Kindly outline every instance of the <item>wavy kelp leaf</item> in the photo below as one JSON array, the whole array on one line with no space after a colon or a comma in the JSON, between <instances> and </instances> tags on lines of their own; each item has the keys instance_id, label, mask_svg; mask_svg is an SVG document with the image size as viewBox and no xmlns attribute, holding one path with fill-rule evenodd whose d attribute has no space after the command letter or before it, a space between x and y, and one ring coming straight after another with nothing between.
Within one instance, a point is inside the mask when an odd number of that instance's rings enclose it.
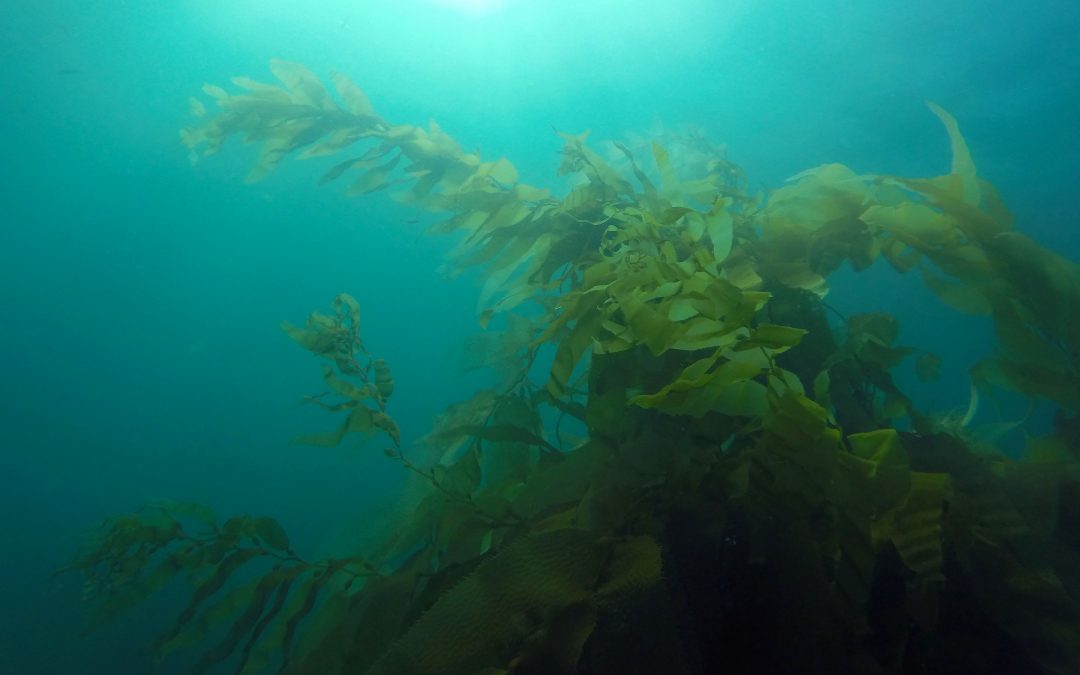
<instances>
[{"instance_id":1,"label":"wavy kelp leaf","mask_svg":"<svg viewBox=\"0 0 1080 675\"><path fill-rule=\"evenodd\" d=\"M358 302L349 294L339 294L333 301L334 315L328 315L317 311L310 314L303 329L286 322L282 322L282 328L289 337L306 349L317 355L333 359L341 370L349 375L356 372L345 367L347 361L351 360L357 350L363 350L359 338L360 320Z\"/></svg>"},{"instance_id":2,"label":"wavy kelp leaf","mask_svg":"<svg viewBox=\"0 0 1080 675\"><path fill-rule=\"evenodd\" d=\"M894 346L896 340L899 335L899 323L895 316L882 312L868 314L852 315L848 320L848 341L838 353L840 356L850 351L863 365L871 365L882 371L886 371L896 366L915 350L908 347ZM885 385L883 380L874 384Z\"/></svg>"},{"instance_id":3,"label":"wavy kelp leaf","mask_svg":"<svg viewBox=\"0 0 1080 675\"><path fill-rule=\"evenodd\" d=\"M265 665L265 656L280 648L280 642L274 641L275 636L280 637L280 631L275 632L264 642L263 635L267 627L271 625L285 605L293 583L309 569L305 564L288 568L276 568L258 578L232 589L215 604L202 613L198 620L189 623L186 628L160 647L158 654L164 656L180 647L185 647L200 643L224 623L229 622L231 626L223 641L203 654L193 672L201 672L234 654L238 654L240 660L235 672L250 672L247 667L253 654L257 655L261 664ZM241 649L240 642L246 634L247 639ZM259 651L252 650L258 643Z\"/></svg>"},{"instance_id":4,"label":"wavy kelp leaf","mask_svg":"<svg viewBox=\"0 0 1080 675\"><path fill-rule=\"evenodd\" d=\"M884 243L891 240L875 237L871 229L864 221L857 219L847 219L829 221L811 233L807 240L807 263L812 272L825 276L837 270L845 260L849 261L853 269L860 271L868 269L883 251Z\"/></svg>"},{"instance_id":5,"label":"wavy kelp leaf","mask_svg":"<svg viewBox=\"0 0 1080 675\"><path fill-rule=\"evenodd\" d=\"M1078 380L1077 364L1080 347L1080 293L1075 287L1080 281L1080 269L1035 245L1019 235L1002 235L994 239L997 267L1010 282L1010 292L992 301L996 331L1004 349L1001 368L1008 371L1014 387L1024 392L1049 398L1073 409L1080 407L1077 388L1057 381L1058 377L1049 377L1054 386L1041 387L1037 384L1041 378L1056 371L1068 380Z\"/></svg>"},{"instance_id":6,"label":"wavy kelp leaf","mask_svg":"<svg viewBox=\"0 0 1080 675\"><path fill-rule=\"evenodd\" d=\"M533 340L535 325L527 318L511 313L507 318L506 328L502 330L489 329L482 333L471 337L466 340L463 348L462 367L466 372L486 367L502 367L514 362Z\"/></svg>"},{"instance_id":7,"label":"wavy kelp leaf","mask_svg":"<svg viewBox=\"0 0 1080 675\"><path fill-rule=\"evenodd\" d=\"M461 350L460 368L465 372L486 368L493 369L501 389L506 389L522 378L522 360L539 329L531 320L514 313L506 314L507 319L505 329L501 330L488 329L483 333L466 338Z\"/></svg>"},{"instance_id":8,"label":"wavy kelp leaf","mask_svg":"<svg viewBox=\"0 0 1080 675\"><path fill-rule=\"evenodd\" d=\"M109 596L93 613L88 619L83 629L84 633L120 618L166 587L175 578L182 568L181 560L186 552L182 550L169 556L150 571L135 579L129 580L119 588L112 591Z\"/></svg>"},{"instance_id":9,"label":"wavy kelp leaf","mask_svg":"<svg viewBox=\"0 0 1080 675\"><path fill-rule=\"evenodd\" d=\"M808 331L801 328L764 323L755 326L749 336L737 343L734 349L739 350L765 348L778 353L797 345Z\"/></svg>"},{"instance_id":10,"label":"wavy kelp leaf","mask_svg":"<svg viewBox=\"0 0 1080 675\"><path fill-rule=\"evenodd\" d=\"M327 675L344 675L347 671L345 663L351 652L349 641L353 636L354 621L349 612L357 606L358 597L347 595L340 584L328 584L321 594L320 600L308 619L299 624L300 628L295 637L295 644L284 657L281 666L272 671L281 675L297 675L305 673L323 673Z\"/></svg>"},{"instance_id":11,"label":"wavy kelp leaf","mask_svg":"<svg viewBox=\"0 0 1080 675\"><path fill-rule=\"evenodd\" d=\"M360 434L365 439L376 431L375 414L372 410L362 406L351 409L352 410L336 431L298 436L290 440L290 444L307 445L330 448L338 446L345 436L350 433Z\"/></svg>"},{"instance_id":12,"label":"wavy kelp leaf","mask_svg":"<svg viewBox=\"0 0 1080 675\"><path fill-rule=\"evenodd\" d=\"M361 88L345 75L340 73L331 73L331 79L341 99L352 114L360 116L375 116L371 102Z\"/></svg>"},{"instance_id":13,"label":"wavy kelp leaf","mask_svg":"<svg viewBox=\"0 0 1080 675\"><path fill-rule=\"evenodd\" d=\"M376 399L375 391L367 384L359 386L337 375L331 366L323 364L322 368L324 381L333 393L348 400L347 407L366 400Z\"/></svg>"},{"instance_id":14,"label":"wavy kelp leaf","mask_svg":"<svg viewBox=\"0 0 1080 675\"><path fill-rule=\"evenodd\" d=\"M996 334L1003 349L1003 354L992 362L993 367L1004 376L1007 384L1022 392L1055 400L1073 407L1080 405L1080 387L1076 383L1075 374L1069 366L1069 359L1063 359L1060 346L1052 341L1023 315L1024 306L1011 299L1003 299L993 304Z\"/></svg>"},{"instance_id":15,"label":"wavy kelp leaf","mask_svg":"<svg viewBox=\"0 0 1080 675\"><path fill-rule=\"evenodd\" d=\"M1006 232L995 235L986 247L992 259L996 275L1008 281L1011 286L1013 298L1028 311L1026 319L1074 350L1080 335L1080 266L1041 246L1022 234L1015 232Z\"/></svg>"},{"instance_id":16,"label":"wavy kelp leaf","mask_svg":"<svg viewBox=\"0 0 1080 675\"><path fill-rule=\"evenodd\" d=\"M763 446L780 453L809 473L817 484L829 485L836 468L835 459L840 447L841 432L830 424L828 412L815 402L788 389L781 396L772 399L768 413L762 418L762 428L766 433L761 442ZM814 490L809 484L802 489Z\"/></svg>"},{"instance_id":17,"label":"wavy kelp leaf","mask_svg":"<svg viewBox=\"0 0 1080 675\"><path fill-rule=\"evenodd\" d=\"M308 616L316 605L321 593L333 579L336 568L331 566L321 573L311 577L297 590L294 601L285 616L279 645L282 663L281 672L285 672L291 660L294 639L301 624Z\"/></svg>"},{"instance_id":18,"label":"wavy kelp leaf","mask_svg":"<svg viewBox=\"0 0 1080 675\"><path fill-rule=\"evenodd\" d=\"M218 520L217 516L212 508L206 505L195 502L182 502L169 499L159 499L150 500L146 504L146 509L157 509L167 513L170 517L181 519L191 519L210 529L214 529Z\"/></svg>"},{"instance_id":19,"label":"wavy kelp leaf","mask_svg":"<svg viewBox=\"0 0 1080 675\"><path fill-rule=\"evenodd\" d=\"M478 450L473 446L460 458L448 467L440 464L432 467L432 478L435 484L449 494L466 498L472 495L480 485L481 475L481 469Z\"/></svg>"},{"instance_id":20,"label":"wavy kelp leaf","mask_svg":"<svg viewBox=\"0 0 1080 675\"><path fill-rule=\"evenodd\" d=\"M527 644L531 635L542 635L547 622L558 617L561 610L588 602L605 565L605 547L597 543L594 536L579 530L558 530L521 539L477 567L476 571L444 595L367 671L367 675L410 675L424 673L472 673L487 668L498 668L508 664L517 656L513 646Z\"/></svg>"},{"instance_id":21,"label":"wavy kelp leaf","mask_svg":"<svg viewBox=\"0 0 1080 675\"><path fill-rule=\"evenodd\" d=\"M320 611L310 627L303 645L299 647L299 656L279 672L283 675L304 675L308 673L320 673L326 675L343 675L347 673L363 673L397 638L409 617L409 612L415 604L416 576L409 571L388 576L373 578L367 582L361 592L349 597L333 596L327 600L328 612Z\"/></svg>"},{"instance_id":22,"label":"wavy kelp leaf","mask_svg":"<svg viewBox=\"0 0 1080 675\"><path fill-rule=\"evenodd\" d=\"M560 397L566 394L573 373L578 364L593 345L594 335L601 323L603 316L599 311L594 310L588 312L577 320L569 335L560 342L555 354L547 386L549 393L555 397Z\"/></svg>"},{"instance_id":23,"label":"wavy kelp leaf","mask_svg":"<svg viewBox=\"0 0 1080 675\"><path fill-rule=\"evenodd\" d=\"M508 503L499 501L498 497L476 501L471 513L467 513L465 509L454 510L460 516L456 518L445 518L440 525L440 535L436 544L439 567L443 569L462 567L468 568L480 561L484 555L490 552L496 539L494 519L505 519L509 513ZM492 516L488 516L487 508L493 509ZM479 515L482 510L485 515Z\"/></svg>"},{"instance_id":24,"label":"wavy kelp leaf","mask_svg":"<svg viewBox=\"0 0 1080 675\"><path fill-rule=\"evenodd\" d=\"M768 408L768 388L759 382L751 380L741 380L717 390L710 403L710 408L715 411L729 416L757 417L765 413Z\"/></svg>"},{"instance_id":25,"label":"wavy kelp leaf","mask_svg":"<svg viewBox=\"0 0 1080 675\"><path fill-rule=\"evenodd\" d=\"M402 158L402 154L397 154L382 164L368 170L352 182L346 190L346 194L350 196L362 195L381 190L389 187L391 173Z\"/></svg>"},{"instance_id":26,"label":"wavy kelp leaf","mask_svg":"<svg viewBox=\"0 0 1080 675\"><path fill-rule=\"evenodd\" d=\"M394 380L388 362L383 359L375 359L372 363L372 367L374 371L374 384L380 396L384 401L390 397L394 390Z\"/></svg>"},{"instance_id":27,"label":"wavy kelp leaf","mask_svg":"<svg viewBox=\"0 0 1080 675\"><path fill-rule=\"evenodd\" d=\"M638 165L630 149L625 144L618 142L613 143L617 149L624 154L631 166L632 170L640 185L647 195L655 196L657 192L656 188L646 174L641 169Z\"/></svg>"},{"instance_id":28,"label":"wavy kelp leaf","mask_svg":"<svg viewBox=\"0 0 1080 675\"><path fill-rule=\"evenodd\" d=\"M239 655L239 663L236 670L237 673L242 673L250 662L254 647L259 644L265 631L275 620L285 606L293 584L296 580L305 570L299 566L282 571L277 586L272 590L273 596L269 606L262 612L257 621L251 629L246 642Z\"/></svg>"},{"instance_id":29,"label":"wavy kelp leaf","mask_svg":"<svg viewBox=\"0 0 1080 675\"><path fill-rule=\"evenodd\" d=\"M633 332L636 339L648 347L654 356L658 356L667 350L675 341L680 330L679 326L633 292L623 292L616 290L613 294L623 315L625 323Z\"/></svg>"},{"instance_id":30,"label":"wavy kelp leaf","mask_svg":"<svg viewBox=\"0 0 1080 675\"><path fill-rule=\"evenodd\" d=\"M450 440L462 436L473 437L495 443L521 443L540 447L550 451L557 451L553 446L530 430L510 424L494 424L489 426L467 425L441 431L434 437L441 440Z\"/></svg>"},{"instance_id":31,"label":"wavy kelp leaf","mask_svg":"<svg viewBox=\"0 0 1080 675\"><path fill-rule=\"evenodd\" d=\"M977 288L967 285L950 282L936 274L926 267L920 269L923 282L937 297L950 307L965 313L977 315L985 315L991 313L991 306L984 293Z\"/></svg>"},{"instance_id":32,"label":"wavy kelp leaf","mask_svg":"<svg viewBox=\"0 0 1080 675\"><path fill-rule=\"evenodd\" d=\"M710 214L718 214L729 206L724 200L729 198L745 201L746 197L739 188L742 182L738 176L732 182L730 171L732 165L722 158L722 152L714 148L706 150L704 154L710 158L703 166L695 167L704 170L701 179L682 181L668 151L659 141L653 141L651 145L653 158L661 178L661 188L658 195L647 190L643 203L657 214L663 210L670 213L669 206L674 206L675 212L692 211L688 206L694 204L712 208ZM727 229L727 223L716 222L719 227L711 228L718 261L724 257L726 231L724 236L714 236ZM671 223L670 216L663 216L660 222ZM700 240L701 229L693 237Z\"/></svg>"},{"instance_id":33,"label":"wavy kelp leaf","mask_svg":"<svg viewBox=\"0 0 1080 675\"><path fill-rule=\"evenodd\" d=\"M595 440L589 442L565 454L546 456L530 477L513 502L514 511L530 518L547 512L554 507L575 503L581 500L602 460L608 455L609 448Z\"/></svg>"},{"instance_id":34,"label":"wavy kelp leaf","mask_svg":"<svg viewBox=\"0 0 1080 675\"><path fill-rule=\"evenodd\" d=\"M291 619L297 614L307 601L309 589L318 577L306 576L295 591L287 594L287 598L279 608L268 624L270 629L265 638L258 641L248 653L245 661L238 671L238 675L255 675L267 669L277 653L281 651L286 627ZM293 581L289 588L297 582L302 575L298 575ZM272 620L280 616L276 622Z\"/></svg>"},{"instance_id":35,"label":"wavy kelp leaf","mask_svg":"<svg viewBox=\"0 0 1080 675\"><path fill-rule=\"evenodd\" d=\"M907 455L902 446L898 433L893 429L879 429L874 431L852 434L846 438L855 458L859 460L858 474L866 479L862 486L867 492L850 497L853 501L873 508L876 518L903 503L911 491L910 467ZM849 456L843 455L843 459L848 466L854 466L853 462L848 461Z\"/></svg>"},{"instance_id":36,"label":"wavy kelp leaf","mask_svg":"<svg viewBox=\"0 0 1080 675\"><path fill-rule=\"evenodd\" d=\"M831 378L827 370L823 370L816 375L812 384L813 400L826 409L831 409L833 406L830 392L831 384Z\"/></svg>"},{"instance_id":37,"label":"wavy kelp leaf","mask_svg":"<svg viewBox=\"0 0 1080 675\"><path fill-rule=\"evenodd\" d=\"M670 156L666 149L659 143L654 141L652 145L653 158L662 178L661 185L666 188L671 189L678 185L679 180L670 160Z\"/></svg>"},{"instance_id":38,"label":"wavy kelp leaf","mask_svg":"<svg viewBox=\"0 0 1080 675\"><path fill-rule=\"evenodd\" d=\"M255 535L264 543L268 546L279 551L288 552L291 550L289 539L285 530L275 519L267 517L258 517L253 520L253 530Z\"/></svg>"},{"instance_id":39,"label":"wavy kelp leaf","mask_svg":"<svg viewBox=\"0 0 1080 675\"><path fill-rule=\"evenodd\" d=\"M449 433L452 429L485 425L494 413L499 402L499 398L495 391L488 389L476 391L468 400L451 404L442 412L437 415L428 434L418 440L417 445L426 449L429 454L436 455L440 461L447 463L457 457L461 449L469 440L471 436Z\"/></svg>"},{"instance_id":40,"label":"wavy kelp leaf","mask_svg":"<svg viewBox=\"0 0 1080 675\"><path fill-rule=\"evenodd\" d=\"M484 323L489 321L494 315L511 310L540 291L532 282L534 276L547 259L553 242L552 237L545 234L538 237L528 246L523 245L519 248L508 246L502 249L502 255L488 267L488 277L479 295L477 302L478 314L482 315Z\"/></svg>"},{"instance_id":41,"label":"wavy kelp leaf","mask_svg":"<svg viewBox=\"0 0 1080 675\"><path fill-rule=\"evenodd\" d=\"M171 630L164 634L159 640L156 649L169 642L191 621L202 604L221 589L237 570L256 557L263 553L261 549L256 548L237 549L225 556L222 560L213 570L210 576L197 586L185 609L178 616Z\"/></svg>"},{"instance_id":42,"label":"wavy kelp leaf","mask_svg":"<svg viewBox=\"0 0 1080 675\"><path fill-rule=\"evenodd\" d=\"M905 565L921 579L934 582L943 581L942 568L944 554L943 547L943 523L951 489L951 481L948 474L919 472L910 473L911 489L904 504L889 514L888 518L875 526L875 535L880 538L886 538L893 543Z\"/></svg>"},{"instance_id":43,"label":"wavy kelp leaf","mask_svg":"<svg viewBox=\"0 0 1080 675\"><path fill-rule=\"evenodd\" d=\"M531 439L523 441L513 438L496 441L488 440L482 455L484 482L490 490L495 490L501 495L505 489L508 496L522 483L528 479L536 465L547 455L558 450L547 443L545 425L539 409L541 399L528 395L504 396L491 420L491 426L507 426L525 431L535 439L541 439L543 444Z\"/></svg>"},{"instance_id":44,"label":"wavy kelp leaf","mask_svg":"<svg viewBox=\"0 0 1080 675\"><path fill-rule=\"evenodd\" d=\"M321 140L313 145L308 146L307 149L297 154L297 159L307 159L335 154L368 136L365 132L356 128L339 128L330 132ZM320 181L320 185L333 179L325 175ZM357 168L355 163L346 168Z\"/></svg>"},{"instance_id":45,"label":"wavy kelp leaf","mask_svg":"<svg viewBox=\"0 0 1080 675\"><path fill-rule=\"evenodd\" d=\"M898 273L904 274L919 264L922 258L922 254L917 250L894 238L888 238L880 241L880 253Z\"/></svg>"},{"instance_id":46,"label":"wavy kelp leaf","mask_svg":"<svg viewBox=\"0 0 1080 675\"><path fill-rule=\"evenodd\" d=\"M189 98L189 114L195 117L200 118L205 117L207 112L204 104L198 99L193 96Z\"/></svg>"},{"instance_id":47,"label":"wavy kelp leaf","mask_svg":"<svg viewBox=\"0 0 1080 675\"><path fill-rule=\"evenodd\" d=\"M202 655L191 671L194 675L200 675L216 664L227 659L239 649L242 639L257 630L261 633L265 625L260 625L260 619L272 598L280 587L291 582L300 569L295 567L286 569L276 568L261 578L256 584L247 603L247 607L236 617L223 640ZM246 661L246 653L241 660ZM253 636L256 641L259 635Z\"/></svg>"},{"instance_id":48,"label":"wavy kelp leaf","mask_svg":"<svg viewBox=\"0 0 1080 675\"><path fill-rule=\"evenodd\" d=\"M255 525L255 517L248 515L240 515L229 518L221 525L220 532L233 540L239 540L243 538L255 539L257 537Z\"/></svg>"},{"instance_id":49,"label":"wavy kelp leaf","mask_svg":"<svg viewBox=\"0 0 1080 675\"><path fill-rule=\"evenodd\" d=\"M724 261L731 252L734 241L734 229L735 221L731 209L732 203L731 199L719 199L707 213L700 213L687 209L676 211L686 222L692 243L705 245L711 249L712 260L707 262L714 266Z\"/></svg>"},{"instance_id":50,"label":"wavy kelp leaf","mask_svg":"<svg viewBox=\"0 0 1080 675\"><path fill-rule=\"evenodd\" d=\"M613 196L621 194L634 195L634 189L605 161L585 144L585 140L590 132L586 131L582 134L573 135L561 132L556 133L564 140L563 159L559 169L559 173L580 172L587 176L591 183L604 189Z\"/></svg>"},{"instance_id":51,"label":"wavy kelp leaf","mask_svg":"<svg viewBox=\"0 0 1080 675\"><path fill-rule=\"evenodd\" d=\"M271 71L285 86L294 102L303 105L308 105L327 110L335 110L336 106L316 75L309 69L301 64L278 59L271 59L269 66Z\"/></svg>"},{"instance_id":52,"label":"wavy kelp leaf","mask_svg":"<svg viewBox=\"0 0 1080 675\"><path fill-rule=\"evenodd\" d=\"M335 336L327 332L321 331L314 327L300 328L288 322L282 322L281 329L293 340L306 349L320 355L332 353L337 345Z\"/></svg>"},{"instance_id":53,"label":"wavy kelp leaf","mask_svg":"<svg viewBox=\"0 0 1080 675\"><path fill-rule=\"evenodd\" d=\"M1026 451L1027 461L1020 462L1009 460L995 462L991 465L994 473L1002 479L1002 487L1033 535L1042 539L1050 539L1058 528L1063 505L1062 495L1064 487L1076 481L1078 464L1069 457L1066 444L1057 439L1044 439L1032 441Z\"/></svg>"},{"instance_id":54,"label":"wavy kelp leaf","mask_svg":"<svg viewBox=\"0 0 1080 675\"><path fill-rule=\"evenodd\" d=\"M952 115L933 102L927 101L927 105L931 110L941 121L945 127L950 139L952 158L950 173L958 179L958 197L965 203L973 205L979 204L982 197L976 177L976 169L969 149L959 130L958 123Z\"/></svg>"},{"instance_id":55,"label":"wavy kelp leaf","mask_svg":"<svg viewBox=\"0 0 1080 675\"><path fill-rule=\"evenodd\" d=\"M328 133L330 128L317 126L313 121L301 121L287 126L283 126L272 134L264 138L255 164L245 177L244 182L250 184L259 182L272 172L287 155Z\"/></svg>"},{"instance_id":56,"label":"wavy kelp leaf","mask_svg":"<svg viewBox=\"0 0 1080 675\"><path fill-rule=\"evenodd\" d=\"M183 629L168 640L158 645L156 652L157 658L163 658L183 648L189 648L203 642L211 633L236 616L250 602L256 587L260 582L260 577L232 588L211 604L195 619L188 622Z\"/></svg>"},{"instance_id":57,"label":"wavy kelp leaf","mask_svg":"<svg viewBox=\"0 0 1080 675\"><path fill-rule=\"evenodd\" d=\"M899 335L899 322L894 315L884 312L869 313L853 315L847 320L849 335L871 340L886 346L894 344Z\"/></svg>"},{"instance_id":58,"label":"wavy kelp leaf","mask_svg":"<svg viewBox=\"0 0 1080 675\"><path fill-rule=\"evenodd\" d=\"M949 215L927 205L908 202L893 205L873 205L861 214L860 219L876 230L887 234L908 245L921 250L956 247L962 243L964 234L957 221Z\"/></svg>"},{"instance_id":59,"label":"wavy kelp leaf","mask_svg":"<svg viewBox=\"0 0 1080 675\"><path fill-rule=\"evenodd\" d=\"M367 170L376 166L385 155L393 150L393 146L381 145L370 149L362 155L335 164L323 174L319 180L319 186L325 185L339 178L346 172L354 169L359 170ZM305 158L316 149L312 148L299 156Z\"/></svg>"},{"instance_id":60,"label":"wavy kelp leaf","mask_svg":"<svg viewBox=\"0 0 1080 675\"><path fill-rule=\"evenodd\" d=\"M997 625L1019 642L1028 653L1050 672L1064 675L1080 671L1080 608L1053 571L1027 565L1007 546L976 528L958 540L958 555L983 609L994 618Z\"/></svg>"},{"instance_id":61,"label":"wavy kelp leaf","mask_svg":"<svg viewBox=\"0 0 1080 675\"><path fill-rule=\"evenodd\" d=\"M612 547L612 557L604 570L596 590L600 604L611 603L622 596L633 595L646 591L661 580L663 563L661 549L651 537L642 536L613 541Z\"/></svg>"},{"instance_id":62,"label":"wavy kelp leaf","mask_svg":"<svg viewBox=\"0 0 1080 675\"><path fill-rule=\"evenodd\" d=\"M827 164L800 173L788 179L786 185L772 193L762 214L762 224L766 239L794 232L811 232L831 222L848 220L859 217L863 212L870 190L866 181L842 164Z\"/></svg>"},{"instance_id":63,"label":"wavy kelp leaf","mask_svg":"<svg viewBox=\"0 0 1080 675\"><path fill-rule=\"evenodd\" d=\"M437 491L426 495L391 532L389 536L379 545L371 555L372 559L378 562L379 568L392 571L406 564L411 568L422 568L424 562L430 558L430 551L438 530L439 523L447 506L448 496Z\"/></svg>"},{"instance_id":64,"label":"wavy kelp leaf","mask_svg":"<svg viewBox=\"0 0 1080 675\"><path fill-rule=\"evenodd\" d=\"M728 351L718 350L708 357L694 362L681 373L678 378L655 393L638 395L630 399L630 403L642 407L659 409L668 413L700 417L710 412L718 412L729 415L755 415L764 413L767 407L766 386L753 380L771 367L771 357L768 350L763 351L759 346L759 350Z\"/></svg>"},{"instance_id":65,"label":"wavy kelp leaf","mask_svg":"<svg viewBox=\"0 0 1080 675\"><path fill-rule=\"evenodd\" d=\"M1068 409L1076 410L1080 409L1080 387L1076 373L1070 370L1064 370L1059 366L1044 367L1029 361L999 358L992 362L992 366L1001 376L993 380L1017 391L1033 396L1051 400Z\"/></svg>"}]
</instances>

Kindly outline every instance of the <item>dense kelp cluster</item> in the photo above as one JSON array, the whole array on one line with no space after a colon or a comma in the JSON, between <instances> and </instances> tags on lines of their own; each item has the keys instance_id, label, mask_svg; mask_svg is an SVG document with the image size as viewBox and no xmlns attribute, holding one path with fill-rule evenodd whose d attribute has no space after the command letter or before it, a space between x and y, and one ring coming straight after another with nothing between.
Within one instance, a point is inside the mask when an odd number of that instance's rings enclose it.
<instances>
[{"instance_id":1,"label":"dense kelp cluster","mask_svg":"<svg viewBox=\"0 0 1080 675\"><path fill-rule=\"evenodd\" d=\"M206 86L220 109L211 115L193 98L199 124L181 134L189 148L205 156L236 135L261 148L250 180L261 179L287 156L342 155L322 180L349 180L350 195L397 187L396 198L444 216L432 233L458 233L452 266L481 268L480 321L491 329L475 350L503 372L498 385L450 407L423 439L424 453L405 447L387 406L394 385L387 363L369 354L360 337L359 305L348 294L285 333L322 359L327 392L308 399L342 417L337 430L297 440L330 447L360 435L425 482L428 490L385 539L346 558L305 561L274 519L243 516L220 522L203 507L162 502L105 522L70 567L84 574L102 620L126 610L179 577L192 583L191 599L156 648L193 672L426 674L773 673L1080 673L1080 423L1080 278L1076 266L1017 232L993 187L980 178L954 119L933 104L953 144L951 173L927 179L858 174L839 164L809 169L766 196L749 195L742 171L709 146L693 177L657 142L643 154L616 144L622 169L591 149L585 135L564 134L561 173L578 177L565 197L519 182L512 163L483 161L438 129L388 123L347 77L332 77L336 97L302 65L274 61L278 85L235 78L240 94ZM846 261L861 271L880 258L902 273L917 273L945 304L993 318L999 349L972 370L972 407L961 419L922 409L895 384L893 370L910 360L927 380L939 370L939 357L897 344L898 322L884 310L831 325L823 301L830 274ZM1012 458L967 434L979 392L1003 387L1057 406L1056 428ZM584 437L571 445L559 428L567 419Z\"/></svg>"}]
</instances>

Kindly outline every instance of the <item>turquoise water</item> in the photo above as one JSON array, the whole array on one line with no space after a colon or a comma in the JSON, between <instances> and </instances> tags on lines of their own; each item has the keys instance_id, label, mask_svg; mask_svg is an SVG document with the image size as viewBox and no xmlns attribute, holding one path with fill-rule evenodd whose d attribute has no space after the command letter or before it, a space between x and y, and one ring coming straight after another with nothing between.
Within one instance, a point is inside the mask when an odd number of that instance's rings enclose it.
<instances>
[{"instance_id":1,"label":"turquoise water","mask_svg":"<svg viewBox=\"0 0 1080 675\"><path fill-rule=\"evenodd\" d=\"M341 70L362 85L383 117L420 125L430 118L484 158L509 157L529 183L554 186L560 143L551 127L607 140L657 126L699 125L748 171L752 187L775 186L802 169L833 160L866 172L932 176L948 170L948 141L923 101L936 100L959 119L982 175L998 185L1025 233L1078 261L1080 206L1074 198L1080 154L1080 44L1080 5L1064 2L853 3L668 1L654 8L629 2L524 0L469 10L421 2L241 2L24 2L5 8L0 37L4 159L0 166L0 309L3 313L0 481L0 673L148 673L149 643L169 618L157 604L123 624L83 637L77 580L49 578L96 520L159 496L204 501L222 512L274 513L301 547L318 551L338 536L333 528L382 503L396 488L399 471L377 452L348 453L287 446L289 437L327 425L319 411L295 405L321 384L314 362L276 329L282 319L297 322L344 290L361 300L366 343L394 366L398 389L395 416L409 439L422 435L436 412L475 389L478 375L460 376L455 348L475 330L476 281L468 276L448 281L436 273L450 242L421 235L428 220L380 195L353 200L315 184L323 166L291 161L256 186L242 184L253 155L237 148L192 166L176 132L190 122L187 100L204 82L225 83L235 74L268 80L267 61L274 56L303 62L321 74ZM987 327L911 302L914 285L873 273L832 300L844 312L888 305L905 323L905 340L938 352L954 375L990 349ZM945 406L964 405L967 382L950 377L929 395Z\"/></svg>"}]
</instances>

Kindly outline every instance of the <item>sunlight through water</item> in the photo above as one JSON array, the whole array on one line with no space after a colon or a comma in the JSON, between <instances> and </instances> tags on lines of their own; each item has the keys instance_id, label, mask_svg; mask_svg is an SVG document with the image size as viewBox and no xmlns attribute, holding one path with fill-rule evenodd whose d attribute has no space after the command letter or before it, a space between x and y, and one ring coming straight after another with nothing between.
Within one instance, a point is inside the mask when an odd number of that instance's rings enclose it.
<instances>
[{"instance_id":1,"label":"sunlight through water","mask_svg":"<svg viewBox=\"0 0 1080 675\"><path fill-rule=\"evenodd\" d=\"M493 14L503 9L509 2L509 0L426 0L428 3L458 11L464 14L474 16L483 16Z\"/></svg>"}]
</instances>

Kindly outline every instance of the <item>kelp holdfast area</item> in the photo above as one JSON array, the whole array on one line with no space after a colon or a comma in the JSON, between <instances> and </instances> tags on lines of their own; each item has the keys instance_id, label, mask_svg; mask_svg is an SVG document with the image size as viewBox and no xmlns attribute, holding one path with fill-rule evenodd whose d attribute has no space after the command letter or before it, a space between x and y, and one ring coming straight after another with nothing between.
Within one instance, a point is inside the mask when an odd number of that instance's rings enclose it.
<instances>
[{"instance_id":1,"label":"kelp holdfast area","mask_svg":"<svg viewBox=\"0 0 1080 675\"><path fill-rule=\"evenodd\" d=\"M701 138L690 153L658 143L600 154L580 135L564 134L561 173L574 179L565 197L521 182L510 161L482 161L438 128L391 124L376 113L366 95L342 74L331 77L332 90L300 64L273 61L274 85L236 77L237 94L207 84L216 112L191 99L198 123L181 134L194 153L211 154L236 135L260 147L250 180L261 180L285 157L339 156L322 181L349 180L350 195L393 188L395 199L443 216L430 232L454 235L448 273L476 267L483 278L475 365L492 366L495 385L449 407L426 436L407 447L392 415L393 375L361 339L360 304L347 293L286 334L321 359L326 391L306 399L339 419L335 429L294 440L326 448L361 439L401 466L415 492L374 537L340 558L303 558L276 519L243 515L221 520L205 506L162 501L102 523L63 572L83 575L93 626L119 616L165 588L191 586L183 607L153 647L164 672L394 675L804 673L1080 673L1080 372L1080 276L1075 265L1020 234L992 186L980 178L954 118L932 104L952 143L952 170L932 179L858 174L837 163L805 171L766 195L750 195L742 171ZM959 310L991 318L997 351L971 369L971 404L965 413L921 409L895 382L896 369L912 367L926 381L938 376L940 357L899 343L899 321L885 310L834 320L823 301L830 275L845 261L859 271L882 259L900 274L917 274L941 301ZM974 425L980 398L1022 396L1054 410L1054 427L1028 439L1021 453L1005 453Z\"/></svg>"}]
</instances>

